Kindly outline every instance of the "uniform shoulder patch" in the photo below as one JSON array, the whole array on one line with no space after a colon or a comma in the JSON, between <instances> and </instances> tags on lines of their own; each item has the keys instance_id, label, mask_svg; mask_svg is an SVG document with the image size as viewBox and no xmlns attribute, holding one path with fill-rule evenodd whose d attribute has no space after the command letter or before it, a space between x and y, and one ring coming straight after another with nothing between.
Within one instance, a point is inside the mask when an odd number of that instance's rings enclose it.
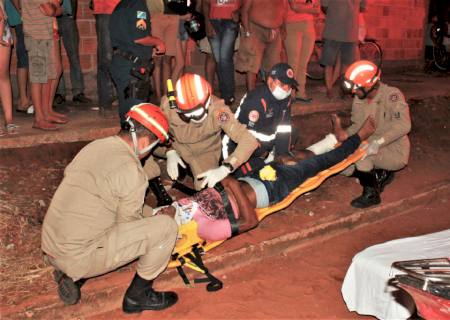
<instances>
[{"instance_id":1,"label":"uniform shoulder patch","mask_svg":"<svg viewBox=\"0 0 450 320\"><path fill-rule=\"evenodd\" d=\"M227 123L230 119L230 113L227 111L223 109L219 109L218 111L217 109L216 115L217 121L220 123L218 124L223 124Z\"/></svg>"},{"instance_id":2,"label":"uniform shoulder patch","mask_svg":"<svg viewBox=\"0 0 450 320\"><path fill-rule=\"evenodd\" d=\"M259 119L259 112L255 110L251 110L253 111L250 111L249 116L248 116L250 121L253 122L257 122Z\"/></svg>"},{"instance_id":3,"label":"uniform shoulder patch","mask_svg":"<svg viewBox=\"0 0 450 320\"><path fill-rule=\"evenodd\" d=\"M389 95L389 101L393 102L397 102L399 99L399 95L397 93L393 93Z\"/></svg>"},{"instance_id":4,"label":"uniform shoulder patch","mask_svg":"<svg viewBox=\"0 0 450 320\"><path fill-rule=\"evenodd\" d=\"M388 97L388 101L391 102L395 103L396 102L405 100L404 99L404 97L402 93L398 90L394 90L393 92L389 93Z\"/></svg>"},{"instance_id":5,"label":"uniform shoulder patch","mask_svg":"<svg viewBox=\"0 0 450 320\"><path fill-rule=\"evenodd\" d=\"M139 30L144 31L147 29L147 24L145 20L146 19L141 19L137 20L136 24L136 28Z\"/></svg>"}]
</instances>

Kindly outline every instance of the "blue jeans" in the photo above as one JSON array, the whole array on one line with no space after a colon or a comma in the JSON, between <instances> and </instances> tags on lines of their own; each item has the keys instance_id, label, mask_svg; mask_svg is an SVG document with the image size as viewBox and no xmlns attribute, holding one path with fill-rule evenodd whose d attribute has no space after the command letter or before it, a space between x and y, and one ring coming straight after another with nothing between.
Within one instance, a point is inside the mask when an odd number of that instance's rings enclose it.
<instances>
[{"instance_id":1,"label":"blue jeans","mask_svg":"<svg viewBox=\"0 0 450 320\"><path fill-rule=\"evenodd\" d=\"M70 66L70 74L72 89L72 93L74 96L81 93L84 93L84 81L80 63L79 50L79 35L75 19L71 16L65 15L57 18L58 28L59 33L62 37L64 47L66 51ZM57 93L65 96L66 92L64 75L63 73L57 89Z\"/></svg>"},{"instance_id":2,"label":"blue jeans","mask_svg":"<svg viewBox=\"0 0 450 320\"><path fill-rule=\"evenodd\" d=\"M216 33L214 37L208 38L212 51L214 57L217 64L217 71L219 79L219 86L222 98L227 99L234 97L235 89L235 83L234 72L235 72L233 59L235 42L239 29L239 25L232 20L216 19L211 19L211 23Z\"/></svg>"},{"instance_id":3,"label":"blue jeans","mask_svg":"<svg viewBox=\"0 0 450 320\"><path fill-rule=\"evenodd\" d=\"M95 15L96 23L97 45L97 81L98 99L100 108L111 108L112 104L113 91L113 87L110 68L111 66L113 52L111 43L109 27L110 15L106 14Z\"/></svg>"},{"instance_id":4,"label":"blue jeans","mask_svg":"<svg viewBox=\"0 0 450 320\"><path fill-rule=\"evenodd\" d=\"M274 181L261 180L259 176L259 172L255 172L247 176L262 183L267 191L267 194L270 205L280 202L284 199L296 188L309 178L313 177L322 171L329 168L342 161L357 150L361 142L359 136L355 134L345 141L337 148L329 152L298 162L294 165L285 165L272 163L271 166L276 172L277 179Z\"/></svg>"}]
</instances>

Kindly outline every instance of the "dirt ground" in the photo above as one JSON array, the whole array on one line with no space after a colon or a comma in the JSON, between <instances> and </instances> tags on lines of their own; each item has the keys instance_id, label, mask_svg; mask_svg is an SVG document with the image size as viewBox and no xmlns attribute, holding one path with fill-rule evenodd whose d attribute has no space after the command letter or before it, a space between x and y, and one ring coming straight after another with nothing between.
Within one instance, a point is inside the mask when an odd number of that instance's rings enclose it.
<instances>
[{"instance_id":1,"label":"dirt ground","mask_svg":"<svg viewBox=\"0 0 450 320\"><path fill-rule=\"evenodd\" d=\"M42 221L52 196L62 177L64 168L84 143L76 143L68 145L43 146L19 150L0 150L0 305L6 306L15 304L38 295L54 292L55 286L51 278L51 268L43 263L40 248L40 230ZM405 169L403 174L410 174L415 183L409 185L407 179L396 188L419 188L431 183L431 176L435 177L434 181L441 179L448 182L448 163L450 163L450 136L448 132L448 119L450 119L450 97L438 97L425 100L410 101L413 130L410 135L412 143L411 162L409 167ZM323 188L307 196L301 207L295 204L285 211L287 216L293 210L307 214L313 212L317 214L325 210L334 210L339 212L339 201L331 208L325 206L329 204L328 198L339 199L343 196L338 187L349 188L359 193L359 186L342 177L336 177L326 182ZM295 118L294 122L299 131L299 147L304 146L316 140L329 131L329 114L315 114L307 117ZM258 279L260 285L244 287L243 277L241 291L243 300L262 295L263 291L271 290L270 286L266 286L267 279ZM275 312L277 305L284 305L283 301L288 294L280 293L278 303L268 304L271 308L267 314L255 313L255 317L278 317ZM234 298L230 297L228 301L222 295L222 302L232 310L238 309L247 310L253 307L257 313L259 308L253 304L234 306ZM312 303L302 305L302 315L312 314L321 308ZM257 270L264 273L273 267L272 262L257 267L268 270ZM308 277L309 271L301 268L299 263L299 277ZM194 318L202 316L195 313L196 308L192 308L188 313ZM309 295L316 295L317 288L308 289ZM341 114L348 122L348 114ZM388 197L395 197L394 189ZM267 303L263 298L258 303ZM417 225L425 225L425 220ZM325 253L322 258L329 257Z\"/></svg>"},{"instance_id":2,"label":"dirt ground","mask_svg":"<svg viewBox=\"0 0 450 320\"><path fill-rule=\"evenodd\" d=\"M179 303L163 312L146 312L132 318L139 319L155 318L160 319L350 319L373 318L348 311L341 295L341 285L352 258L355 254L369 246L390 240L440 231L450 228L450 216L448 212L448 201L441 199L433 203L426 204L422 207L385 220L356 229L326 240L316 241L294 251L285 252L256 264L227 273L222 276L226 284L221 291L209 293L202 287L178 289ZM96 315L89 319L103 320L110 319L130 319L118 309L114 311ZM417 224L423 218L424 209L427 213L427 223Z\"/></svg>"}]
</instances>

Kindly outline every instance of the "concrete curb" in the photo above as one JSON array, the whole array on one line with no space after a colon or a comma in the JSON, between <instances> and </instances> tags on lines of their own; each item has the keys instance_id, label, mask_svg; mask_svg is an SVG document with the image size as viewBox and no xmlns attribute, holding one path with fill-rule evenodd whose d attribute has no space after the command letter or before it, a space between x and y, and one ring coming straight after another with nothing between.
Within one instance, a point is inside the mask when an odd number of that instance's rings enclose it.
<instances>
[{"instance_id":1,"label":"concrete curb","mask_svg":"<svg viewBox=\"0 0 450 320\"><path fill-rule=\"evenodd\" d=\"M84 141L91 141L97 139L102 138L116 134L120 129L118 125L113 125L110 127L99 127L94 125L91 127L61 131L57 132L44 132L39 134L27 135L19 135L2 139L0 145L0 149L25 148L45 144L66 143Z\"/></svg>"},{"instance_id":2,"label":"concrete curb","mask_svg":"<svg viewBox=\"0 0 450 320\"><path fill-rule=\"evenodd\" d=\"M450 181L444 181L422 192L391 203L385 203L379 206L362 211L355 211L339 216L331 216L315 226L304 230L295 230L278 237L266 240L254 245L248 245L240 249L213 256L214 251L206 256L205 263L215 276L222 278L225 273L260 261L268 257L286 253L311 244L314 241L321 241L352 229L391 217L404 214L426 201L450 198ZM117 272L101 277L93 283L87 284L83 291L82 302L74 306L64 306L58 299L56 295L39 296L15 306L3 307L1 311L2 317L10 319L36 318L43 319L67 319L92 317L99 313L99 309L103 313L119 308L123 294L135 272L131 270L122 272ZM180 288L183 284L175 270L169 270L158 282L158 288ZM191 280L199 275L188 272L188 276Z\"/></svg>"},{"instance_id":3,"label":"concrete curb","mask_svg":"<svg viewBox=\"0 0 450 320\"><path fill-rule=\"evenodd\" d=\"M78 141L88 141L116 134L119 130L118 119L107 119L101 118L98 114L91 111L80 111L75 108L70 115L70 122L66 125L62 126L60 130L56 132L48 132L40 131L35 129L27 128L30 124L30 118L17 119L20 126L21 124L21 133L16 136L8 136L0 138L0 149L17 148L23 148L42 144L63 143ZM383 79L390 85L399 88L408 100L418 100L440 96L450 96L450 77L446 76L436 77L418 72L411 72L407 73L393 73L383 74ZM311 92L314 97L313 103L309 104L296 103L291 106L292 116L304 116L319 113L329 113L343 111L350 111L352 102L351 99L330 101L324 97L324 93L319 90L323 87L322 82L310 82L310 88ZM245 88L241 88L239 94L243 94Z\"/></svg>"}]
</instances>

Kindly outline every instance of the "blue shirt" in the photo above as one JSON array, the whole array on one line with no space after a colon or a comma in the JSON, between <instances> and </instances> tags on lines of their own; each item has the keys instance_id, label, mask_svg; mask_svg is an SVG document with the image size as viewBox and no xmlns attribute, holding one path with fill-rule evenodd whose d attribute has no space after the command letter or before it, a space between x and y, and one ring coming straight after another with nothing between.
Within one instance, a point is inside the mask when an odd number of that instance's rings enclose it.
<instances>
[{"instance_id":1,"label":"blue shirt","mask_svg":"<svg viewBox=\"0 0 450 320\"><path fill-rule=\"evenodd\" d=\"M275 148L275 154L280 155L287 154L289 150L291 131L291 117L290 113L291 97L282 100L278 100L274 97L266 84L262 84L246 94L237 110L235 115L239 122L246 125L248 130L253 134L260 144L259 148L255 150L253 157L260 157ZM228 150L230 154L235 148L235 143L231 141L228 144Z\"/></svg>"},{"instance_id":2,"label":"blue shirt","mask_svg":"<svg viewBox=\"0 0 450 320\"><path fill-rule=\"evenodd\" d=\"M133 54L147 59L151 59L153 46L146 46L134 43L135 40L151 35L151 27L150 14L144 0L122 0L112 12L110 20L110 27L111 43L113 48L117 48L124 51L127 51Z\"/></svg>"}]
</instances>

